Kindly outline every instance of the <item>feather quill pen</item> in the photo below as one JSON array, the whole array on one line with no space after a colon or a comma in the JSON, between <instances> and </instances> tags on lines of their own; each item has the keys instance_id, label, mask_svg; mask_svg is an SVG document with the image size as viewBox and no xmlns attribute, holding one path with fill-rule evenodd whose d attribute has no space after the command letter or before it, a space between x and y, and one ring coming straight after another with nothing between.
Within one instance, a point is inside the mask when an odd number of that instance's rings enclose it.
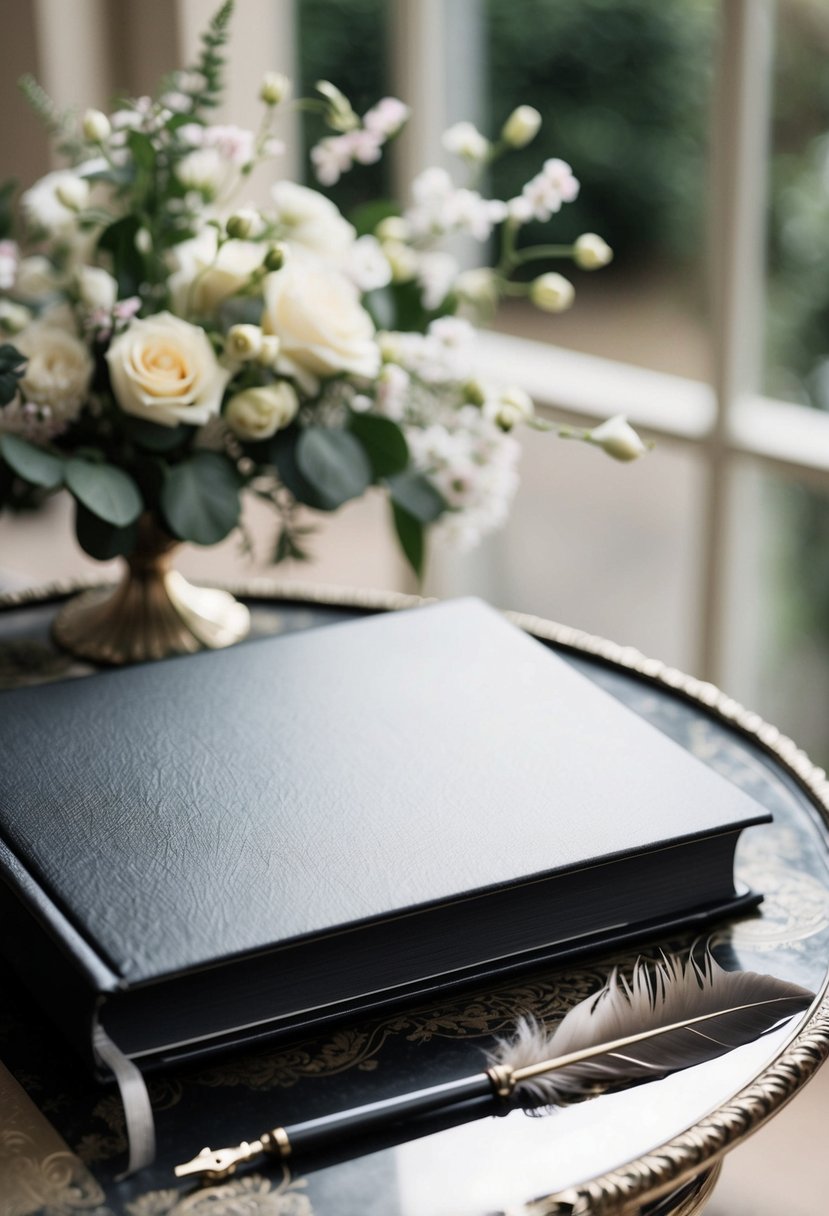
<instances>
[{"instance_id":1,"label":"feather quill pen","mask_svg":"<svg viewBox=\"0 0 829 1216\"><path fill-rule=\"evenodd\" d=\"M814 994L789 982L759 973L723 970L708 951L701 961L664 957L655 965L637 961L628 980L615 968L600 991L575 1005L556 1026L549 1030L530 1018L519 1018L513 1035L498 1043L485 1070L468 1077L265 1132L251 1142L220 1150L204 1149L190 1161L174 1168L177 1177L222 1178L264 1153L284 1160L296 1154L319 1153L342 1139L393 1125L398 1128L426 1113L467 1103L483 1110L497 1100L523 1104L533 1113L615 1087L655 1079L715 1058L769 1033L810 1005Z\"/></svg>"}]
</instances>

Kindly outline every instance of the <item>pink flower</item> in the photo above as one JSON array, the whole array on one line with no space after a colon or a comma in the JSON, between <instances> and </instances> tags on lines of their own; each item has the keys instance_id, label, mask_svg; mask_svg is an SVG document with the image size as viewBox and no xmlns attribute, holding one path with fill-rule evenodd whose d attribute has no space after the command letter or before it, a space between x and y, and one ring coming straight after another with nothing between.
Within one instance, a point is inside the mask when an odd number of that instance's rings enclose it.
<instances>
[{"instance_id":1,"label":"pink flower","mask_svg":"<svg viewBox=\"0 0 829 1216\"><path fill-rule=\"evenodd\" d=\"M343 173L348 171L352 166L353 160L351 147L345 136L323 138L311 151L310 155L317 179L322 184L328 186L334 185Z\"/></svg>"},{"instance_id":2,"label":"pink flower","mask_svg":"<svg viewBox=\"0 0 829 1216\"><path fill-rule=\"evenodd\" d=\"M363 130L358 128L347 133L340 137L343 141L347 141L353 159L362 164L374 163L380 159L384 139L382 135L367 129Z\"/></svg>"}]
</instances>

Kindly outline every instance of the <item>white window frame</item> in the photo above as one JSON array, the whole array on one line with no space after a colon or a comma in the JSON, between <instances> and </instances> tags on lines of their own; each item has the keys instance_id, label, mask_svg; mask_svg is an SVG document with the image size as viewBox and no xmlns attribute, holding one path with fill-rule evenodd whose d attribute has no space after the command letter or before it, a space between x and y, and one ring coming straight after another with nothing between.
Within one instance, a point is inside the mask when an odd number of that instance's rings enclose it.
<instances>
[{"instance_id":1,"label":"white window frame","mask_svg":"<svg viewBox=\"0 0 829 1216\"><path fill-rule=\"evenodd\" d=\"M709 234L712 376L708 384L494 332L481 345L481 374L503 377L505 368L533 397L543 414L589 425L612 413L622 413L649 435L692 449L702 461L706 477L699 524L700 544L693 665L696 674L715 683L725 683L730 612L728 571L733 552L736 500L731 487L737 467L747 461L783 479L793 479L829 492L829 417L818 411L761 396L767 190L774 16L773 0L720 0L712 114L712 144L709 177ZM460 116L439 108L447 90L439 66L448 64L444 16L447 5L438 0L394 0L395 17L406 66L400 80L408 86L405 96L429 100L423 115L414 114L415 132L402 181L439 150L440 133L448 121Z\"/></svg>"}]
</instances>

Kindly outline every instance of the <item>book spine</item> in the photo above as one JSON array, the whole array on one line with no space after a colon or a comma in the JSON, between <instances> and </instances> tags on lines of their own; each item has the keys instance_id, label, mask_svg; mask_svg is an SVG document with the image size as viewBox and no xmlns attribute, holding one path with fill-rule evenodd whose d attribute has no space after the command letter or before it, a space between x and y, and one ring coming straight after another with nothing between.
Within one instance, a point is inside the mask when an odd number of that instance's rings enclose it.
<instances>
[{"instance_id":1,"label":"book spine","mask_svg":"<svg viewBox=\"0 0 829 1216\"><path fill-rule=\"evenodd\" d=\"M0 839L0 952L15 970L21 981L53 1021L58 1013L61 1028L88 1061L93 1061L92 1030L96 1007L105 993L119 986L118 978L82 938L6 844Z\"/></svg>"}]
</instances>

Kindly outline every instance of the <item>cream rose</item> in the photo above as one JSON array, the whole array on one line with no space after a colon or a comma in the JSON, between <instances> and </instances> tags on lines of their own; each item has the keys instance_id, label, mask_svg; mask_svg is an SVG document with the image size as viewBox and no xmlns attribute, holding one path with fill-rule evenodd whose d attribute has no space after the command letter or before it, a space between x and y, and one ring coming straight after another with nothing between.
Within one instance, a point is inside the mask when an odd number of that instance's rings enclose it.
<instances>
[{"instance_id":1,"label":"cream rose","mask_svg":"<svg viewBox=\"0 0 829 1216\"><path fill-rule=\"evenodd\" d=\"M202 425L219 412L223 394L231 372L219 365L210 342L203 330L168 313L164 312L144 319L134 320L127 329L112 342L106 355L113 391L119 405L126 412L169 427L182 423Z\"/></svg>"},{"instance_id":2,"label":"cream rose","mask_svg":"<svg viewBox=\"0 0 829 1216\"><path fill-rule=\"evenodd\" d=\"M270 437L291 422L298 412L299 402L296 392L291 385L284 381L270 385L250 388L234 395L228 403L224 416L229 428L242 440L262 440Z\"/></svg>"},{"instance_id":3,"label":"cream rose","mask_svg":"<svg viewBox=\"0 0 829 1216\"><path fill-rule=\"evenodd\" d=\"M357 291L345 276L302 259L296 259L265 279L265 305L262 320L263 330L279 337L281 351L278 366L292 374L310 373L313 377L325 377L347 372L372 378L379 371L380 359L372 320L360 303Z\"/></svg>"},{"instance_id":4,"label":"cream rose","mask_svg":"<svg viewBox=\"0 0 829 1216\"><path fill-rule=\"evenodd\" d=\"M24 400L49 409L51 418L57 425L64 425L76 418L86 400L93 372L93 361L86 346L78 338L62 329L40 322L32 325L16 337L15 345L29 359L20 386L21 395Z\"/></svg>"},{"instance_id":5,"label":"cream rose","mask_svg":"<svg viewBox=\"0 0 829 1216\"><path fill-rule=\"evenodd\" d=\"M214 228L208 228L197 237L176 246L172 252L173 272L169 282L172 305L177 314L213 317L222 303L245 286L261 265L266 251L265 245L243 240L227 240L217 252L218 237Z\"/></svg>"},{"instance_id":6,"label":"cream rose","mask_svg":"<svg viewBox=\"0 0 829 1216\"><path fill-rule=\"evenodd\" d=\"M272 195L276 208L275 218L284 231L285 240L329 260L345 257L356 238L355 229L342 215L334 203L319 192L290 181L280 181L272 187Z\"/></svg>"}]
</instances>

